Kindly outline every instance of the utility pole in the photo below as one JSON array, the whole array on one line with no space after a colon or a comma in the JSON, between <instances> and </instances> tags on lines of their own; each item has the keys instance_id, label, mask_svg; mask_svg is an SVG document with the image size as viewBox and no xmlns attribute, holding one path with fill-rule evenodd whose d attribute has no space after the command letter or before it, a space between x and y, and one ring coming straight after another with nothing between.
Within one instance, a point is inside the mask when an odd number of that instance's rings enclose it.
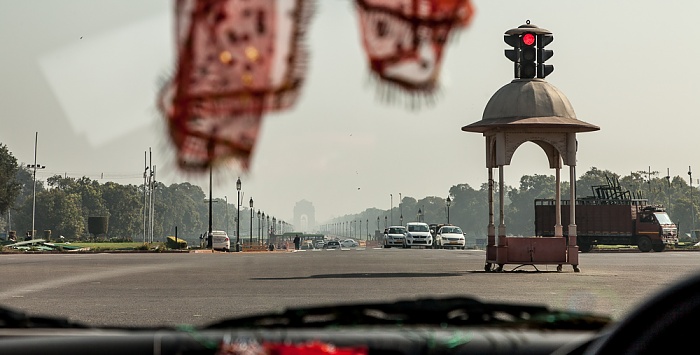
<instances>
[{"instance_id":1,"label":"utility pole","mask_svg":"<svg viewBox=\"0 0 700 355\"><path fill-rule=\"evenodd\" d=\"M34 165L27 165L28 168L33 168L33 192L32 215L32 222L31 239L33 240L35 236L35 216L36 194L36 169L45 169L45 166L37 165L37 152L38 136L38 132L35 132L35 136L34 159Z\"/></svg>"},{"instance_id":2,"label":"utility pole","mask_svg":"<svg viewBox=\"0 0 700 355\"><path fill-rule=\"evenodd\" d=\"M691 235L693 234L693 230L695 230L695 218L694 205L693 192L692 177L692 173L691 168L689 165L689 170L688 172L690 184L690 198L691 206L692 226Z\"/></svg>"},{"instance_id":3,"label":"utility pole","mask_svg":"<svg viewBox=\"0 0 700 355\"><path fill-rule=\"evenodd\" d=\"M149 170L147 160L147 153L148 152L144 151L144 171L143 175L144 179L143 190L144 194L143 215L143 243L146 243L147 218L147 174Z\"/></svg>"}]
</instances>

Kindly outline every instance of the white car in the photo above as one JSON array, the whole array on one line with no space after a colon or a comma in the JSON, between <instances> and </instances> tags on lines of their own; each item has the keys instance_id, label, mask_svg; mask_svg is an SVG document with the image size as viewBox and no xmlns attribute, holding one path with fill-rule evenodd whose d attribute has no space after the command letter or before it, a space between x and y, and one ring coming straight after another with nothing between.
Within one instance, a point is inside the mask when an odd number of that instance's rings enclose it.
<instances>
[{"instance_id":1,"label":"white car","mask_svg":"<svg viewBox=\"0 0 700 355\"><path fill-rule=\"evenodd\" d=\"M440 227L436 235L436 239L435 244L441 248L454 248L465 249L465 239L463 231L457 226L447 225Z\"/></svg>"},{"instance_id":2,"label":"white car","mask_svg":"<svg viewBox=\"0 0 700 355\"><path fill-rule=\"evenodd\" d=\"M346 239L340 242L340 243L343 248L354 248L359 247L359 243L356 241L352 239Z\"/></svg>"},{"instance_id":3,"label":"white car","mask_svg":"<svg viewBox=\"0 0 700 355\"><path fill-rule=\"evenodd\" d=\"M409 222L406 226L407 233L404 239L403 248L410 248L413 246L420 246L428 248L432 248L433 244L433 237L430 231L429 225L427 223L419 222Z\"/></svg>"},{"instance_id":4,"label":"white car","mask_svg":"<svg viewBox=\"0 0 700 355\"><path fill-rule=\"evenodd\" d=\"M385 230L384 239L384 248L390 248L393 246L399 247L403 246L403 244L406 232L406 228L402 226L391 226Z\"/></svg>"},{"instance_id":5,"label":"white car","mask_svg":"<svg viewBox=\"0 0 700 355\"><path fill-rule=\"evenodd\" d=\"M212 231L212 249L216 250L220 250L226 252L230 252L230 239L225 231ZM209 234L206 232L205 236Z\"/></svg>"}]
</instances>

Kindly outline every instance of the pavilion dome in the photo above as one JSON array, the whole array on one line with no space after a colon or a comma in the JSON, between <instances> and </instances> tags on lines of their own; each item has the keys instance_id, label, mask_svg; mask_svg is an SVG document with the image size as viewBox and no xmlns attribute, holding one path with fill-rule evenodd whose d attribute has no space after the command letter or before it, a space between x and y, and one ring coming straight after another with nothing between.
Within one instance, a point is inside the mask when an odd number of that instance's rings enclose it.
<instances>
[{"instance_id":1,"label":"pavilion dome","mask_svg":"<svg viewBox=\"0 0 700 355\"><path fill-rule=\"evenodd\" d=\"M575 131L597 131L599 127L577 119L572 106L567 97L558 89L544 80L540 79L516 79L500 88L491 98L487 104L483 113L482 120L463 127L462 131L483 132L503 126L516 126L522 128L527 126L548 127L557 127Z\"/></svg>"}]
</instances>

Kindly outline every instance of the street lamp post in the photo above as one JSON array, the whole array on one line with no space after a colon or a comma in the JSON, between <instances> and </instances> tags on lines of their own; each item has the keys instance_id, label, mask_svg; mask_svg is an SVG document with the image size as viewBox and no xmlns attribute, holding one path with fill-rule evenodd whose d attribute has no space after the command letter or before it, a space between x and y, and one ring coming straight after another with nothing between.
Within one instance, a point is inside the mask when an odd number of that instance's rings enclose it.
<instances>
[{"instance_id":1,"label":"street lamp post","mask_svg":"<svg viewBox=\"0 0 700 355\"><path fill-rule=\"evenodd\" d=\"M239 177L236 182L236 187L238 196L237 199L237 209L236 230L236 249L237 251L241 251L240 240L240 208L241 200L240 202L241 182L240 177Z\"/></svg>"},{"instance_id":2,"label":"street lamp post","mask_svg":"<svg viewBox=\"0 0 700 355\"><path fill-rule=\"evenodd\" d=\"M270 225L270 216L268 213L267 218L266 227L268 230L267 229L268 240L268 244L270 240L270 229L269 231Z\"/></svg>"},{"instance_id":3,"label":"street lamp post","mask_svg":"<svg viewBox=\"0 0 700 355\"><path fill-rule=\"evenodd\" d=\"M277 221L275 217L273 217L272 219L273 223L272 221L271 231L273 236L276 236L276 225Z\"/></svg>"},{"instance_id":4,"label":"street lamp post","mask_svg":"<svg viewBox=\"0 0 700 355\"><path fill-rule=\"evenodd\" d=\"M392 226L393 224L393 194L390 194L391 203L390 206L390 220Z\"/></svg>"},{"instance_id":5,"label":"street lamp post","mask_svg":"<svg viewBox=\"0 0 700 355\"><path fill-rule=\"evenodd\" d=\"M418 211L418 221L421 222L422 220L422 211L420 208Z\"/></svg>"},{"instance_id":6,"label":"street lamp post","mask_svg":"<svg viewBox=\"0 0 700 355\"><path fill-rule=\"evenodd\" d=\"M265 235L265 219L266 217L264 211L262 214L262 219L261 236L261 240L263 243L264 245Z\"/></svg>"},{"instance_id":7,"label":"street lamp post","mask_svg":"<svg viewBox=\"0 0 700 355\"><path fill-rule=\"evenodd\" d=\"M229 230L229 221L228 206L228 202L226 194L225 196L225 205L226 203L225 210L225 216L226 230L226 234L228 235L230 231Z\"/></svg>"},{"instance_id":8,"label":"street lamp post","mask_svg":"<svg viewBox=\"0 0 700 355\"><path fill-rule=\"evenodd\" d=\"M400 225L403 225L403 221L402 208L402 195L403 194L399 193L400 199L399 203L400 211Z\"/></svg>"},{"instance_id":9,"label":"street lamp post","mask_svg":"<svg viewBox=\"0 0 700 355\"><path fill-rule=\"evenodd\" d=\"M451 198L448 196L446 200L447 212L447 224L450 224L450 216L449 211L451 204Z\"/></svg>"},{"instance_id":10,"label":"street lamp post","mask_svg":"<svg viewBox=\"0 0 700 355\"><path fill-rule=\"evenodd\" d=\"M258 233L257 235L258 239L258 243L261 244L261 226L260 222L261 216L261 212L258 208L257 214L258 226Z\"/></svg>"},{"instance_id":11,"label":"street lamp post","mask_svg":"<svg viewBox=\"0 0 700 355\"><path fill-rule=\"evenodd\" d=\"M387 222L387 217L385 214L385 228L387 228L388 227Z\"/></svg>"},{"instance_id":12,"label":"street lamp post","mask_svg":"<svg viewBox=\"0 0 700 355\"><path fill-rule=\"evenodd\" d=\"M35 136L34 159L34 165L27 165L27 168L33 168L33 193L32 216L32 222L31 239L33 240L35 236L35 216L36 194L36 169L45 169L45 166L37 165L37 150L38 136L38 132L35 132Z\"/></svg>"},{"instance_id":13,"label":"street lamp post","mask_svg":"<svg viewBox=\"0 0 700 355\"><path fill-rule=\"evenodd\" d=\"M254 202L252 198L252 196L249 201L250 213L250 242L252 246L253 230L253 210Z\"/></svg>"}]
</instances>

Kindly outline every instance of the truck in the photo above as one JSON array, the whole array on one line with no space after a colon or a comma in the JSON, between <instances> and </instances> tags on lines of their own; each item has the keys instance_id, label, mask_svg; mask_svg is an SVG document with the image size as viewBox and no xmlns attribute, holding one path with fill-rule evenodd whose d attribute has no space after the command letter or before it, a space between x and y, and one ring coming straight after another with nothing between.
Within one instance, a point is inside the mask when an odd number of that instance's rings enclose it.
<instances>
[{"instance_id":1,"label":"truck","mask_svg":"<svg viewBox=\"0 0 700 355\"><path fill-rule=\"evenodd\" d=\"M661 252L669 245L674 245L678 244L677 226L671 219L662 205L654 205L639 196L635 199L629 191L622 191L618 181L607 178L608 185L592 186L593 196L576 198L575 219L577 236L576 240L580 252L590 252L595 245L635 245L642 252L656 251ZM535 199L535 236L552 237L554 233L556 205L554 199ZM561 220L564 236L568 237L568 226L570 222L570 200L561 200Z\"/></svg>"}]
</instances>

